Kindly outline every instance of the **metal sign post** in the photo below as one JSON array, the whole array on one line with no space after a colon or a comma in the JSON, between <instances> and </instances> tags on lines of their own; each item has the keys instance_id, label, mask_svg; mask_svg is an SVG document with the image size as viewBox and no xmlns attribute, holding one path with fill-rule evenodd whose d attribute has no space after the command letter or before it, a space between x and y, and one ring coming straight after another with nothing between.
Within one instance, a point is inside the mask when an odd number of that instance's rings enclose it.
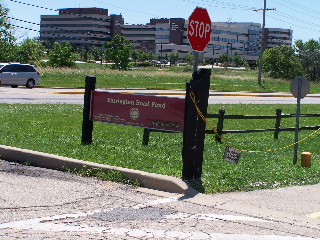
<instances>
[{"instance_id":1,"label":"metal sign post","mask_svg":"<svg viewBox=\"0 0 320 240\"><path fill-rule=\"evenodd\" d=\"M298 91L297 102L296 119L295 136L295 142L296 144L294 146L294 155L293 164L297 164L298 154L298 147L299 135L300 122L300 118L301 100L301 88L302 84L301 79L299 79L298 84Z\"/></svg>"},{"instance_id":2,"label":"metal sign post","mask_svg":"<svg viewBox=\"0 0 320 240\"><path fill-rule=\"evenodd\" d=\"M198 51L194 51L194 61L193 68L193 72L196 72L198 70L199 60L199 52Z\"/></svg>"},{"instance_id":3,"label":"metal sign post","mask_svg":"<svg viewBox=\"0 0 320 240\"><path fill-rule=\"evenodd\" d=\"M297 143L299 140L300 120L301 99L303 98L309 93L310 89L310 84L306 77L301 76L297 76L291 83L291 92L293 96L297 98L297 103L296 118L295 137L294 154L293 164L297 164L298 154L298 143Z\"/></svg>"}]
</instances>

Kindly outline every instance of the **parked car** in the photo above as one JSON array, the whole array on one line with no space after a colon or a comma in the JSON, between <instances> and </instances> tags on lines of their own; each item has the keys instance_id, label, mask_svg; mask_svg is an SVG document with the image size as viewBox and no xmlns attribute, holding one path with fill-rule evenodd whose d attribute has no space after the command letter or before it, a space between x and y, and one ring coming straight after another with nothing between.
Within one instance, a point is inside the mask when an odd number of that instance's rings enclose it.
<instances>
[{"instance_id":1,"label":"parked car","mask_svg":"<svg viewBox=\"0 0 320 240\"><path fill-rule=\"evenodd\" d=\"M165 59L160 59L160 62L163 64L167 64L169 62Z\"/></svg>"},{"instance_id":2,"label":"parked car","mask_svg":"<svg viewBox=\"0 0 320 240\"><path fill-rule=\"evenodd\" d=\"M0 63L0 85L9 85L13 88L17 88L19 85L23 85L27 87L28 88L32 88L36 85L40 84L41 80L40 77L40 73L34 66L29 64L11 63Z\"/></svg>"},{"instance_id":3,"label":"parked car","mask_svg":"<svg viewBox=\"0 0 320 240\"><path fill-rule=\"evenodd\" d=\"M150 62L154 64L160 64L161 62L157 60L151 60Z\"/></svg>"}]
</instances>

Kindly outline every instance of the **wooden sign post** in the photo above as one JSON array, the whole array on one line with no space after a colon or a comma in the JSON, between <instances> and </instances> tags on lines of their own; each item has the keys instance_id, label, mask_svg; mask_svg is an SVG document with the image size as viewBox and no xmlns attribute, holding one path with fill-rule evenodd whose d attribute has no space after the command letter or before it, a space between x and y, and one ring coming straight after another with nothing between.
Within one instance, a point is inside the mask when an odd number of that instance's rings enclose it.
<instances>
[{"instance_id":1,"label":"wooden sign post","mask_svg":"<svg viewBox=\"0 0 320 240\"><path fill-rule=\"evenodd\" d=\"M187 180L201 179L203 158L204 145L206 122L200 117L198 113L194 103L191 98L191 92L193 93L197 101L197 105L204 116L208 115L207 114L208 100L209 96L210 80L211 70L207 69L202 69L198 71L193 73L193 79L187 84L186 89L185 119L183 137L183 143L182 156L183 160L182 179Z\"/></svg>"}]
</instances>

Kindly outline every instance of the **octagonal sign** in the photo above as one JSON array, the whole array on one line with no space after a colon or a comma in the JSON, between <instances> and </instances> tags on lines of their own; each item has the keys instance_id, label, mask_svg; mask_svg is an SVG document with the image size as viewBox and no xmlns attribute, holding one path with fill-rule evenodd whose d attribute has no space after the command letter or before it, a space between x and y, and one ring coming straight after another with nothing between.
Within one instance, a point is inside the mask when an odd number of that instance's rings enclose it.
<instances>
[{"instance_id":1,"label":"octagonal sign","mask_svg":"<svg viewBox=\"0 0 320 240\"><path fill-rule=\"evenodd\" d=\"M190 16L189 18L188 29L188 38L193 50L196 51L204 51L204 50L208 44L211 38L212 28L212 23L208 13L206 9L198 7L197 7Z\"/></svg>"}]
</instances>

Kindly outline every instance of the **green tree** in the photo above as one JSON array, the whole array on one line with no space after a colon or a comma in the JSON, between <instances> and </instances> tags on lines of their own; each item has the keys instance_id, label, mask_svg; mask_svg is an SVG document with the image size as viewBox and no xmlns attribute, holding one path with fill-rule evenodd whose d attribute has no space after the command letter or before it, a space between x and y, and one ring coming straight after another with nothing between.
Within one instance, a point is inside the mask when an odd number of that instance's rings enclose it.
<instances>
[{"instance_id":1,"label":"green tree","mask_svg":"<svg viewBox=\"0 0 320 240\"><path fill-rule=\"evenodd\" d=\"M125 40L123 36L119 35L115 35L112 39L110 43L105 44L105 47L107 47L109 51L109 59L114 63L113 67L114 69L123 70L127 70L129 66L129 61L130 51L132 47L131 43L127 40Z\"/></svg>"},{"instance_id":2,"label":"green tree","mask_svg":"<svg viewBox=\"0 0 320 240\"><path fill-rule=\"evenodd\" d=\"M165 59L168 60L170 60L170 57L168 53L165 54Z\"/></svg>"},{"instance_id":3,"label":"green tree","mask_svg":"<svg viewBox=\"0 0 320 240\"><path fill-rule=\"evenodd\" d=\"M132 60L136 62L139 58L139 53L140 55L139 50L132 50L131 53L131 58L134 59Z\"/></svg>"},{"instance_id":4,"label":"green tree","mask_svg":"<svg viewBox=\"0 0 320 240\"><path fill-rule=\"evenodd\" d=\"M293 47L285 45L281 45L283 46L279 46L265 50L263 56L263 67L264 71L268 73L271 77L278 78L284 78L291 79L299 75L303 74L302 62L295 53L295 49Z\"/></svg>"},{"instance_id":5,"label":"green tree","mask_svg":"<svg viewBox=\"0 0 320 240\"><path fill-rule=\"evenodd\" d=\"M219 57L219 62L223 64L223 65L227 70L227 67L231 59L228 53L225 53Z\"/></svg>"},{"instance_id":6,"label":"green tree","mask_svg":"<svg viewBox=\"0 0 320 240\"><path fill-rule=\"evenodd\" d=\"M311 81L320 81L320 42L313 39L312 39L304 43L302 40L297 40L295 43L295 49L298 54L298 55L302 62L303 66L305 70L305 76Z\"/></svg>"},{"instance_id":7,"label":"green tree","mask_svg":"<svg viewBox=\"0 0 320 240\"><path fill-rule=\"evenodd\" d=\"M155 54L151 51L149 52L148 53L148 60L154 60L156 58Z\"/></svg>"},{"instance_id":8,"label":"green tree","mask_svg":"<svg viewBox=\"0 0 320 240\"><path fill-rule=\"evenodd\" d=\"M185 56L185 61L189 63L191 65L193 65L194 61L194 55L190 53L187 53Z\"/></svg>"},{"instance_id":9,"label":"green tree","mask_svg":"<svg viewBox=\"0 0 320 240\"><path fill-rule=\"evenodd\" d=\"M320 50L315 50L313 51L307 50L300 53L299 56L303 63L305 71L305 76L311 81L315 81L319 82L320 80Z\"/></svg>"},{"instance_id":10,"label":"green tree","mask_svg":"<svg viewBox=\"0 0 320 240\"><path fill-rule=\"evenodd\" d=\"M95 45L92 49L92 55L94 60L96 61L100 61L100 64L104 63L103 62L104 57L104 53L105 53L103 49L99 48L98 49Z\"/></svg>"},{"instance_id":11,"label":"green tree","mask_svg":"<svg viewBox=\"0 0 320 240\"><path fill-rule=\"evenodd\" d=\"M244 62L243 58L240 56L239 56L237 52L236 52L233 58L233 63L235 67L243 66Z\"/></svg>"},{"instance_id":12,"label":"green tree","mask_svg":"<svg viewBox=\"0 0 320 240\"><path fill-rule=\"evenodd\" d=\"M47 54L49 54L52 49L53 51L54 47L55 39L53 38L50 39L45 41L42 41L41 43L46 50Z\"/></svg>"},{"instance_id":13,"label":"green tree","mask_svg":"<svg viewBox=\"0 0 320 240\"><path fill-rule=\"evenodd\" d=\"M0 35L0 53L1 51L0 58L0 62L18 61L17 60L17 50L15 42L16 40L12 33L13 28L9 22L7 18L8 12L9 14L9 9L2 6L4 5L0 4L0 16L1 14L0 21L0 30L1 28Z\"/></svg>"},{"instance_id":14,"label":"green tree","mask_svg":"<svg viewBox=\"0 0 320 240\"><path fill-rule=\"evenodd\" d=\"M298 53L298 54L302 52L303 51L307 51L305 50L312 51L319 50L320 48L320 42L313 39L310 39L310 40L304 43L302 40L299 40L295 41L295 49Z\"/></svg>"},{"instance_id":15,"label":"green tree","mask_svg":"<svg viewBox=\"0 0 320 240\"><path fill-rule=\"evenodd\" d=\"M144 61L148 60L148 56L149 57L147 53L141 50L139 52L139 59L140 61Z\"/></svg>"},{"instance_id":16,"label":"green tree","mask_svg":"<svg viewBox=\"0 0 320 240\"><path fill-rule=\"evenodd\" d=\"M95 46L93 46L91 50L91 54L92 54L94 60L96 61L100 60L100 53L99 49Z\"/></svg>"},{"instance_id":17,"label":"green tree","mask_svg":"<svg viewBox=\"0 0 320 240\"><path fill-rule=\"evenodd\" d=\"M27 39L23 41L18 47L19 58L20 62L26 63L30 63L31 62L35 63L39 62L41 58L44 54L45 49L44 48L42 44L35 40L29 39Z\"/></svg>"},{"instance_id":18,"label":"green tree","mask_svg":"<svg viewBox=\"0 0 320 240\"><path fill-rule=\"evenodd\" d=\"M83 61L87 62L90 58L90 52L88 47L82 47L78 49L77 48L77 52L78 52L80 56L80 60Z\"/></svg>"},{"instance_id":19,"label":"green tree","mask_svg":"<svg viewBox=\"0 0 320 240\"><path fill-rule=\"evenodd\" d=\"M176 62L179 58L179 53L177 52L172 52L169 54L169 58L170 62Z\"/></svg>"},{"instance_id":20,"label":"green tree","mask_svg":"<svg viewBox=\"0 0 320 240\"><path fill-rule=\"evenodd\" d=\"M68 42L64 42L61 44L60 44L57 42L55 42L54 45L54 50L51 51L49 55L49 65L55 67L71 67L75 66L75 54L73 53L73 49L72 45Z\"/></svg>"}]
</instances>

